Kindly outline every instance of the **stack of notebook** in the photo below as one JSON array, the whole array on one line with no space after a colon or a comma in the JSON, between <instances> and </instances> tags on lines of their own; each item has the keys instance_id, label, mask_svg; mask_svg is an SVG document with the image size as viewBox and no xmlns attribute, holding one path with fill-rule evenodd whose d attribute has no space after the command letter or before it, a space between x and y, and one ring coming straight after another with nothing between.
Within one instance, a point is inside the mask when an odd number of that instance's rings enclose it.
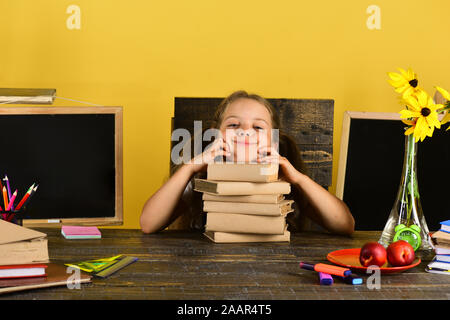
<instances>
[{"instance_id":1,"label":"stack of notebook","mask_svg":"<svg viewBox=\"0 0 450 320\"><path fill-rule=\"evenodd\" d=\"M287 229L286 216L292 209L293 200L285 200L284 195L290 193L290 183L278 179L278 164L247 164L225 163L213 163L208 165L207 174L207 179L195 179L194 190L203 193L203 211L207 213L205 236L215 242L221 243L232 242L269 242L290 241L290 234Z\"/></svg>"},{"instance_id":2,"label":"stack of notebook","mask_svg":"<svg viewBox=\"0 0 450 320\"><path fill-rule=\"evenodd\" d=\"M437 273L450 275L450 220L441 222L440 230L433 233L431 237L432 241L435 251L435 256L431 262L427 266L425 270L432 273Z\"/></svg>"}]
</instances>

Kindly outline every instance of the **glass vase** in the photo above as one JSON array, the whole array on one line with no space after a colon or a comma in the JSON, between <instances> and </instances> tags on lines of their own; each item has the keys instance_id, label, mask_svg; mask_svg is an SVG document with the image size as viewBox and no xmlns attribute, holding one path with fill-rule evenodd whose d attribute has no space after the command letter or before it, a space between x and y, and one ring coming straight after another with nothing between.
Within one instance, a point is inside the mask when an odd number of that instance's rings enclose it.
<instances>
[{"instance_id":1,"label":"glass vase","mask_svg":"<svg viewBox=\"0 0 450 320\"><path fill-rule=\"evenodd\" d=\"M417 176L417 150L418 144L415 142L413 134L405 136L405 143L404 160L400 184L397 196L380 238L378 242L387 247L389 244L398 240L404 240L409 242L415 250L431 250L429 231L421 206Z\"/></svg>"}]
</instances>

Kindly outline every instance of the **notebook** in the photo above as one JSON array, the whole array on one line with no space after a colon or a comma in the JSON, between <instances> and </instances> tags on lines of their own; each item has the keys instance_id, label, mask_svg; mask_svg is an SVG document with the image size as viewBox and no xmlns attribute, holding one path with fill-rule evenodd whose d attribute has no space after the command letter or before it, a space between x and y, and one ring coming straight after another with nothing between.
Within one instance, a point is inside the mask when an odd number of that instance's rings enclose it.
<instances>
[{"instance_id":1,"label":"notebook","mask_svg":"<svg viewBox=\"0 0 450 320\"><path fill-rule=\"evenodd\" d=\"M97 239L101 238L101 233L97 227L93 226L62 226L61 230L61 234L67 239Z\"/></svg>"}]
</instances>

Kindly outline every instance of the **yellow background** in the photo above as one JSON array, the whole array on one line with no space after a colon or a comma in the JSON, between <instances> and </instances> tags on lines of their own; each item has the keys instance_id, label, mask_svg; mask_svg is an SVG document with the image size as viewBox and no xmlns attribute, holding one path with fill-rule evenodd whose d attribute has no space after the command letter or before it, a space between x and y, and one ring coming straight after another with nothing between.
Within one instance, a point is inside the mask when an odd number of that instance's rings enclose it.
<instances>
[{"instance_id":1,"label":"yellow background","mask_svg":"<svg viewBox=\"0 0 450 320\"><path fill-rule=\"evenodd\" d=\"M56 88L58 96L105 105L122 105L124 109L124 228L139 228L139 216L145 200L159 188L168 175L170 151L170 119L173 114L174 96L222 97L240 88L271 98L330 98L335 100L333 176L331 191L335 191L343 111L399 112L397 95L387 82L387 71L411 67L419 74L419 82L430 94L434 94L434 84L450 89L450 45L448 36L450 5L448 1L395 0L348 1L178 0L167 1L59 0L2 0L0 4L0 87ZM81 8L81 30L69 30L65 24L70 15L65 11L73 3ZM369 30L365 23L370 16L365 9L374 4L381 8L381 30ZM55 106L83 105L56 99Z\"/></svg>"}]
</instances>

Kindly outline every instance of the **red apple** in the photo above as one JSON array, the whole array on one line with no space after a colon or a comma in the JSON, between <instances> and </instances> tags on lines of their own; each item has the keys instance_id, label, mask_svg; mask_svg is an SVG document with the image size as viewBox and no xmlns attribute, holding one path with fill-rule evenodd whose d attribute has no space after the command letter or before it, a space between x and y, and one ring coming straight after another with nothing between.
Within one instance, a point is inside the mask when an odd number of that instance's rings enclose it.
<instances>
[{"instance_id":1,"label":"red apple","mask_svg":"<svg viewBox=\"0 0 450 320\"><path fill-rule=\"evenodd\" d=\"M384 265L387 260L387 254L386 250L383 245L377 242L367 242L361 249L359 259L362 266L367 267L372 265L376 265L380 267Z\"/></svg>"},{"instance_id":2,"label":"red apple","mask_svg":"<svg viewBox=\"0 0 450 320\"><path fill-rule=\"evenodd\" d=\"M388 246L387 251L387 258L389 263L393 266L405 266L410 264L414 261L415 257L415 253L413 247L407 241L401 240L392 243Z\"/></svg>"}]
</instances>

